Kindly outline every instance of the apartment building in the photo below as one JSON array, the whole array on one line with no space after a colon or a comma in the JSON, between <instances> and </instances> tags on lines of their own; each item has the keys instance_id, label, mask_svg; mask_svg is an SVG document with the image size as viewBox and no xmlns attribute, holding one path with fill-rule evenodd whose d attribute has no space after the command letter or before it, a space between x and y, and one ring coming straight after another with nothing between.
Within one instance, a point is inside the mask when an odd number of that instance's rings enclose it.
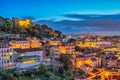
<instances>
[{"instance_id":1,"label":"apartment building","mask_svg":"<svg viewBox=\"0 0 120 80\"><path fill-rule=\"evenodd\" d=\"M61 45L59 46L60 52L60 54L71 54L75 52L75 46L74 45L70 43L70 44Z\"/></svg>"},{"instance_id":2,"label":"apartment building","mask_svg":"<svg viewBox=\"0 0 120 80\"><path fill-rule=\"evenodd\" d=\"M13 48L6 43L0 43L0 68L8 68L13 67L14 64L13 59Z\"/></svg>"},{"instance_id":3,"label":"apartment building","mask_svg":"<svg viewBox=\"0 0 120 80\"><path fill-rule=\"evenodd\" d=\"M41 48L42 46L42 45L39 41L38 39L34 38L28 38L25 40L13 40L8 43L15 49L21 48L22 49L35 48Z\"/></svg>"},{"instance_id":4,"label":"apartment building","mask_svg":"<svg viewBox=\"0 0 120 80\"><path fill-rule=\"evenodd\" d=\"M16 67L20 68L18 69L23 69L32 67L37 66L43 61L43 50L39 48L32 48L30 49L14 49L14 53L15 57L14 59L16 64Z\"/></svg>"}]
</instances>

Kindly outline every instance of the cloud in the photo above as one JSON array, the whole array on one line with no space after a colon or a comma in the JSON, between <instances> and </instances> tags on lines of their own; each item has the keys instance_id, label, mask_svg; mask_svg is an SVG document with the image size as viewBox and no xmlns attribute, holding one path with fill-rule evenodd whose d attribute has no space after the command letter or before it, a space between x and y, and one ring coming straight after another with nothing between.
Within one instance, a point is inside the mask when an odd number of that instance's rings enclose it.
<instances>
[{"instance_id":1,"label":"cloud","mask_svg":"<svg viewBox=\"0 0 120 80\"><path fill-rule=\"evenodd\" d=\"M59 30L64 33L80 33L87 32L89 30L92 32L96 32L103 33L101 32L108 33L106 32L111 33L119 33L120 29L120 14L108 15L104 15L88 14L84 14L86 15L80 14L64 14L66 15L62 15L62 16L66 17L61 20L40 20L36 22L40 24L45 24L53 28L54 29ZM68 18L72 18L70 19ZM73 18L73 21L72 19Z\"/></svg>"},{"instance_id":2,"label":"cloud","mask_svg":"<svg viewBox=\"0 0 120 80\"><path fill-rule=\"evenodd\" d=\"M70 20L64 21L65 20L58 22L58 23L68 26L69 25L82 27L81 26L83 27L86 26L95 27L99 27L99 30L101 27L101 29L109 31L110 30L120 30L120 14L110 15L93 15L95 14L88 15L90 14L86 15L72 14L67 14L63 16L67 17L81 19L85 20L83 21L74 21Z\"/></svg>"},{"instance_id":3,"label":"cloud","mask_svg":"<svg viewBox=\"0 0 120 80\"><path fill-rule=\"evenodd\" d=\"M74 18L78 18L82 19L80 18L87 19L97 19L95 18L99 19L97 18L102 19L120 19L120 14L107 14L109 15L105 14L107 15L97 14L84 14L86 15L82 14L66 14L62 16L67 17Z\"/></svg>"}]
</instances>

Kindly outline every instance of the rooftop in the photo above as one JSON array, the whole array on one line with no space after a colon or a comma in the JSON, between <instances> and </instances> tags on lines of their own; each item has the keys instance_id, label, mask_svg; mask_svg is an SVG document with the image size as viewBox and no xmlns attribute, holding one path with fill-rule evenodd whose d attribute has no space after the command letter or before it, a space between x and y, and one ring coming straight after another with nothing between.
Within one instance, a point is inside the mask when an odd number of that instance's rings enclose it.
<instances>
[{"instance_id":1,"label":"rooftop","mask_svg":"<svg viewBox=\"0 0 120 80\"><path fill-rule=\"evenodd\" d=\"M9 46L9 44L8 43L0 42L0 48L8 48Z\"/></svg>"},{"instance_id":2,"label":"rooftop","mask_svg":"<svg viewBox=\"0 0 120 80\"><path fill-rule=\"evenodd\" d=\"M91 58L92 61L97 61L97 59L95 58Z\"/></svg>"},{"instance_id":3,"label":"rooftop","mask_svg":"<svg viewBox=\"0 0 120 80\"><path fill-rule=\"evenodd\" d=\"M14 49L15 51L19 53L22 52L31 52L38 51L42 51L42 48L30 48L28 49Z\"/></svg>"}]
</instances>

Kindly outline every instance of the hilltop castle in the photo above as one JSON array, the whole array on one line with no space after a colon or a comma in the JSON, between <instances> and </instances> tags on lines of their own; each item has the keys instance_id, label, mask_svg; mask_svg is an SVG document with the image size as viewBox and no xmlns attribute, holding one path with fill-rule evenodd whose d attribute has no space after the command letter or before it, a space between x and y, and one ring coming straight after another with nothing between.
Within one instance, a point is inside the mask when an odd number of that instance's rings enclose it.
<instances>
[{"instance_id":1,"label":"hilltop castle","mask_svg":"<svg viewBox=\"0 0 120 80\"><path fill-rule=\"evenodd\" d=\"M29 27L31 24L31 20L30 19L22 20L21 20L17 18L13 18L12 21L14 26L18 26L24 28L29 28Z\"/></svg>"}]
</instances>

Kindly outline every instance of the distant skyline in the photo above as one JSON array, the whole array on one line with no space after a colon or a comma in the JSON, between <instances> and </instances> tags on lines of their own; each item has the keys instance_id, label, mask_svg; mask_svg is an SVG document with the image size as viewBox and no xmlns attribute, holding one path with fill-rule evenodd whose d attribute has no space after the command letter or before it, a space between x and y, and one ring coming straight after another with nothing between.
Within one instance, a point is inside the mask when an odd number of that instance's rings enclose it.
<instances>
[{"instance_id":1,"label":"distant skyline","mask_svg":"<svg viewBox=\"0 0 120 80\"><path fill-rule=\"evenodd\" d=\"M90 32L103 33L107 33L118 34L120 29L120 0L0 0L0 16L7 18L17 17L20 18L26 17L28 16L34 19L33 21L36 23L42 24L46 24L53 28L61 31L64 33L82 33L87 31L88 30L92 31Z\"/></svg>"}]
</instances>

